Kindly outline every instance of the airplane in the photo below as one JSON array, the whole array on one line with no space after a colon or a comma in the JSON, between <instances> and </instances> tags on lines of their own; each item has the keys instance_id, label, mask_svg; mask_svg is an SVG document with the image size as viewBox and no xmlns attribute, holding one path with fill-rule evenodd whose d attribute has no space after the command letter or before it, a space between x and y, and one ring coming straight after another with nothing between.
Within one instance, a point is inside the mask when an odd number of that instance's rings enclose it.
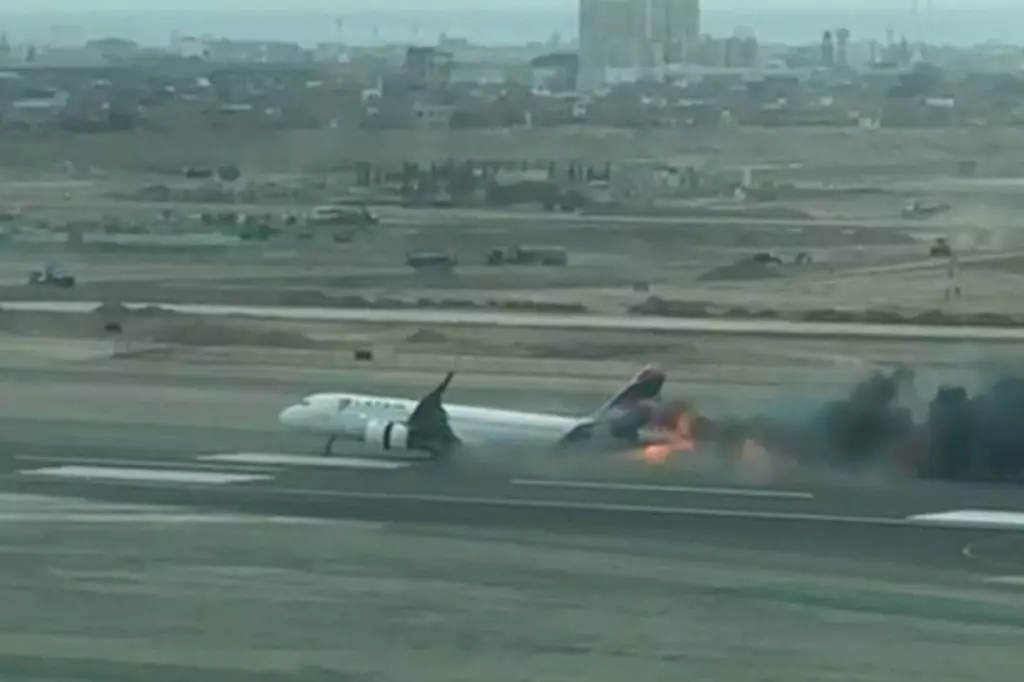
<instances>
[{"instance_id":1,"label":"airplane","mask_svg":"<svg viewBox=\"0 0 1024 682\"><path fill-rule=\"evenodd\" d=\"M374 450L373 455L407 459L436 460L463 450L538 449L565 450L581 444L627 446L651 442L645 434L656 412L667 374L652 366L647 366L589 415L579 417L444 403L443 397L456 373L450 371L438 386L420 400L350 393L320 393L309 395L280 411L279 421L285 428L327 437L324 456L332 456L334 443L339 440L365 444Z\"/></svg>"}]
</instances>

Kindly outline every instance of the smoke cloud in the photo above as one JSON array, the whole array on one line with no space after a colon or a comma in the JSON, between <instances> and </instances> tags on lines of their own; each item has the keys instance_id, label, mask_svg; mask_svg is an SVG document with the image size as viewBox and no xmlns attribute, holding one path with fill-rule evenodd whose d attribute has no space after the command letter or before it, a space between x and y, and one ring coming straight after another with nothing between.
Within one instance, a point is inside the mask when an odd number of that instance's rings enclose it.
<instances>
[{"instance_id":1,"label":"smoke cloud","mask_svg":"<svg viewBox=\"0 0 1024 682\"><path fill-rule=\"evenodd\" d=\"M999 374L982 383L973 394L964 384L939 385L915 420L912 402L922 396L918 379L909 368L887 372L876 372L857 383L843 399L829 401L794 416L761 415L698 419L694 426L695 439L704 447L712 446L724 457L736 457L750 440L799 467L819 467L850 472L882 469L935 479L986 481L1024 481L1024 377L1013 374Z\"/></svg>"}]
</instances>

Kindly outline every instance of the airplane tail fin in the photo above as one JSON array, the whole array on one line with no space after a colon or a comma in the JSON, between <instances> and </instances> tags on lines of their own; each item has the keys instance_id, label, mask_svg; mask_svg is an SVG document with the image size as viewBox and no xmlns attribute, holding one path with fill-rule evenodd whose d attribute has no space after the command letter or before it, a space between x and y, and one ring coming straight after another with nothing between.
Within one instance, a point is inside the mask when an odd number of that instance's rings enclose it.
<instances>
[{"instance_id":1,"label":"airplane tail fin","mask_svg":"<svg viewBox=\"0 0 1024 682\"><path fill-rule=\"evenodd\" d=\"M642 401L657 399L660 395L667 377L664 371L653 365L647 365L637 373L633 379L626 385L620 388L615 394L593 413L592 417L597 420L612 410L626 409Z\"/></svg>"},{"instance_id":2,"label":"airplane tail fin","mask_svg":"<svg viewBox=\"0 0 1024 682\"><path fill-rule=\"evenodd\" d=\"M581 419L558 441L561 446L570 445L577 442L587 441L594 434L596 426L610 417L609 413L632 413L632 408L645 401L658 399L667 377L663 371L653 365L648 365L638 372L630 382L621 388L602 405L588 416Z\"/></svg>"}]
</instances>

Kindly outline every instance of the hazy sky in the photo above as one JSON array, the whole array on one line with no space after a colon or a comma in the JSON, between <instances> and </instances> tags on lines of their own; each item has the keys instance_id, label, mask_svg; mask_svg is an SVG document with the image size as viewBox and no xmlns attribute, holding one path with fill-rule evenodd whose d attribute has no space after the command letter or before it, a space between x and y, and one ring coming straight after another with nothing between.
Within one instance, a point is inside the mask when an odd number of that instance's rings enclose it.
<instances>
[{"instance_id":1,"label":"hazy sky","mask_svg":"<svg viewBox=\"0 0 1024 682\"><path fill-rule=\"evenodd\" d=\"M52 40L54 25L77 28L76 40L118 35L150 45L165 45L171 32L220 35L237 39L273 39L297 41L306 44L338 39L359 44L385 42L430 44L442 34L463 36L479 42L507 44L546 40L555 33L568 38L576 35L575 11L580 0L0 0L0 29L22 42ZM730 35L741 25L768 41L808 44L818 39L824 26L845 26L857 36L882 40L893 30L912 39L966 45L995 39L1014 44L1021 42L1020 26L1024 26L1024 0L931 0L936 12L930 17L912 17L913 0L700 0L704 9L703 32L718 36ZM511 11L510 15L493 20L480 15L488 9ZM343 29L331 21L322 21L322 14L342 19ZM776 10L805 10L799 18ZM66 20L52 16L53 11L69 12ZM984 7L1007 9L1011 12L984 11ZM207 13L228 12L219 17ZM923 8L928 0L918 0Z\"/></svg>"},{"instance_id":2,"label":"hazy sky","mask_svg":"<svg viewBox=\"0 0 1024 682\"><path fill-rule=\"evenodd\" d=\"M443 9L515 9L569 11L578 6L578 0L151 0L147 2L140 0L0 0L0 21L4 12L38 12L55 10L81 12L108 10L143 12L148 9L185 11L216 10L240 11L245 10L314 10L335 13L366 11ZM803 8L821 11L826 7L835 9L876 8L902 9L911 7L914 0L777 0L705 0L702 4L706 9L744 9L757 10ZM935 8L957 9L991 7L1024 7L1024 0L932 0ZM922 7L926 0L921 0Z\"/></svg>"}]
</instances>

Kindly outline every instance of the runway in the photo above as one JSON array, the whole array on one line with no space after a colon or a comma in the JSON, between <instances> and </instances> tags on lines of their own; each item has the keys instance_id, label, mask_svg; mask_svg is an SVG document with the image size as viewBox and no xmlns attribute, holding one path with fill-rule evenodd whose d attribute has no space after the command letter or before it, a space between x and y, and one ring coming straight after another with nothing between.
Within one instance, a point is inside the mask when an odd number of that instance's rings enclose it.
<instances>
[{"instance_id":1,"label":"runway","mask_svg":"<svg viewBox=\"0 0 1024 682\"><path fill-rule=\"evenodd\" d=\"M865 561L912 572L917 581L931 571L946 578L985 581L991 568L964 551L970 544L1006 534L999 547L1020 543L1019 565L1001 559L1003 571L1018 571L1024 585L1024 496L1012 488L909 483L880 486L820 484L786 488L730 484L707 476L676 472L670 476L651 471L625 473L566 477L571 465L559 475L530 473L531 466L471 464L458 467L443 464L389 460L349 453L330 458L306 452L185 452L172 448L68 446L34 448L0 442L8 455L0 464L0 490L126 502L167 504L265 515L559 531L596 535L646 537L670 543L680 539L712 546L781 552L818 559L829 557L855 561L858 572Z\"/></svg>"},{"instance_id":2,"label":"runway","mask_svg":"<svg viewBox=\"0 0 1024 682\"><path fill-rule=\"evenodd\" d=\"M794 337L837 337L915 340L1004 341L1024 340L1024 328L980 326L803 322L780 320L704 319L646 316L579 314L547 314L453 310L406 309L394 310L302 307L244 306L155 302L121 302L128 309L157 308L188 315L221 317L235 316L265 319L463 326L493 326L510 328L535 328L581 330L623 330ZM13 311L64 314L90 313L102 304L98 301L2 301L0 307Z\"/></svg>"},{"instance_id":3,"label":"runway","mask_svg":"<svg viewBox=\"0 0 1024 682\"><path fill-rule=\"evenodd\" d=\"M60 682L193 679L244 680L556 680L580 677L601 682L637 677L674 682L682 670L699 677L745 682L764 679L765 672L799 682L817 682L828 674L885 682L1019 679L1019 640L1024 631L1024 535L1019 531L1024 503L1016 489L790 479L756 486L696 471L640 471L526 457L519 463L487 462L446 467L375 460L345 447L332 459L315 454L319 444L282 434L262 417L282 398L265 388L174 384L141 386L134 397L100 387L41 378L11 383L5 418L0 423L0 658L2 677Z\"/></svg>"}]
</instances>

